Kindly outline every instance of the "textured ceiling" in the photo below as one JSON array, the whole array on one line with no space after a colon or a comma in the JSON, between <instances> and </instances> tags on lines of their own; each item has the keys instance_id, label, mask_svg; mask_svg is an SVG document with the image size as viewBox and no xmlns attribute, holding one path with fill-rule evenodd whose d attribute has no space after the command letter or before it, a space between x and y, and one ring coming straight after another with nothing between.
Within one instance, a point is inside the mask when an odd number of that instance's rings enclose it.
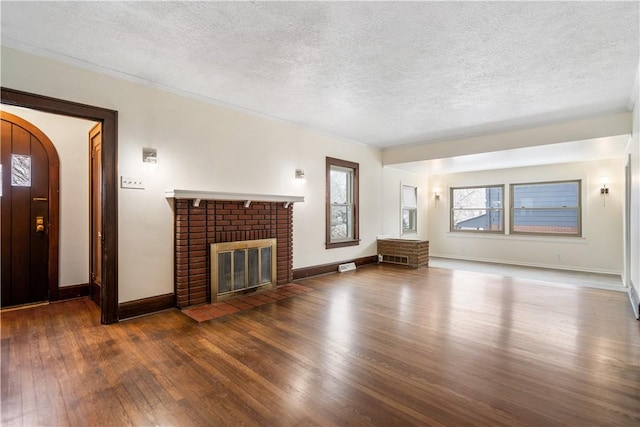
<instances>
[{"instance_id":1,"label":"textured ceiling","mask_svg":"<svg viewBox=\"0 0 640 427\"><path fill-rule=\"evenodd\" d=\"M336 136L382 147L476 134L621 110L628 106L639 61L639 2L272 2L1 2L1 44L108 72L140 79L168 88L298 124Z\"/></svg>"}]
</instances>

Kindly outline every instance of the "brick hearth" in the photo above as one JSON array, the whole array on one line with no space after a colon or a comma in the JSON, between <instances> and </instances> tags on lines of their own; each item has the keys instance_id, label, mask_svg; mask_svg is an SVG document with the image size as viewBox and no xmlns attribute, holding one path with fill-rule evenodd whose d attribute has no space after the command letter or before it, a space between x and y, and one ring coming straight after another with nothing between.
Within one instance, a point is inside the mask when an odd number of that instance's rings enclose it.
<instances>
[{"instance_id":1,"label":"brick hearth","mask_svg":"<svg viewBox=\"0 0 640 427\"><path fill-rule=\"evenodd\" d=\"M285 208L283 203L275 202L254 202L248 207L244 208L244 202L238 201L203 200L195 207L192 199L175 199L175 238L175 285L176 304L180 308L211 302L210 281L209 244L272 238L277 238L277 263L276 284L280 285L293 281L292 267L293 263L292 237L293 203Z\"/></svg>"}]
</instances>

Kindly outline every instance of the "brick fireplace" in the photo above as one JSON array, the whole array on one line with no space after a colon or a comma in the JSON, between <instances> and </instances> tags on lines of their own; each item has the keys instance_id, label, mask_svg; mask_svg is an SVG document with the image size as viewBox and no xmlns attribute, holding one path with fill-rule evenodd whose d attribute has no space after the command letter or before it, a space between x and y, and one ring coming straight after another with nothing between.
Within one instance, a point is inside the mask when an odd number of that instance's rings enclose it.
<instances>
[{"instance_id":1,"label":"brick fireplace","mask_svg":"<svg viewBox=\"0 0 640 427\"><path fill-rule=\"evenodd\" d=\"M264 201L260 201L261 196L253 196L244 200L222 200L224 193L217 193L216 200L202 200L195 196L190 199L187 191L179 197L176 192L167 192L167 198L174 198L174 243L175 247L174 268L175 275L174 282L177 307L181 308L211 302L211 270L209 248L210 244L263 239L277 239L276 261L276 285L284 284L292 281L293 253L292 243L293 203L279 200L283 198L301 202L301 197L265 196Z\"/></svg>"}]
</instances>

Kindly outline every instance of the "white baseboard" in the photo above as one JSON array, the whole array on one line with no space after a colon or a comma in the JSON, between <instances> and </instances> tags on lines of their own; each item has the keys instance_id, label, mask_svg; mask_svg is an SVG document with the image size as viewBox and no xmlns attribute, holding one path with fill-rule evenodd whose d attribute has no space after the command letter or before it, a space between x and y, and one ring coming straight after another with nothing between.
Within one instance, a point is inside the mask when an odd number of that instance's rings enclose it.
<instances>
[{"instance_id":1,"label":"white baseboard","mask_svg":"<svg viewBox=\"0 0 640 427\"><path fill-rule=\"evenodd\" d=\"M515 262L508 260L493 259L477 257L469 257L456 255L442 254L430 252L429 256L434 257L448 259L489 263L501 264L526 267L533 267L550 269L570 271L582 272L602 274L622 276L622 272L618 271L598 269L594 269L586 267L564 266L553 264L530 263L524 262Z\"/></svg>"},{"instance_id":2,"label":"white baseboard","mask_svg":"<svg viewBox=\"0 0 640 427\"><path fill-rule=\"evenodd\" d=\"M634 287L633 282L630 282L630 286L628 291L629 297L635 316L636 320L640 320L640 299Z\"/></svg>"}]
</instances>

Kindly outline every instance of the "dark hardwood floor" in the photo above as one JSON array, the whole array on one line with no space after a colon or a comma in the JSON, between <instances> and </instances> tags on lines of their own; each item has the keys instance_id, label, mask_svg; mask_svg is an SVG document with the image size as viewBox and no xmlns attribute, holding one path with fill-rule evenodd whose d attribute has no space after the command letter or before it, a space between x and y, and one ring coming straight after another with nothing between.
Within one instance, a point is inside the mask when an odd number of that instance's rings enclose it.
<instances>
[{"instance_id":1,"label":"dark hardwood floor","mask_svg":"<svg viewBox=\"0 0 640 427\"><path fill-rule=\"evenodd\" d=\"M175 310L105 326L100 324L99 310L88 298L1 313L1 395L2 425L151 426L267 425L272 426L346 425L551 426L640 426L640 329L625 293L564 286L546 286L516 279L436 268L411 270L388 266L369 266L353 272L299 280L314 291L200 324Z\"/></svg>"}]
</instances>

